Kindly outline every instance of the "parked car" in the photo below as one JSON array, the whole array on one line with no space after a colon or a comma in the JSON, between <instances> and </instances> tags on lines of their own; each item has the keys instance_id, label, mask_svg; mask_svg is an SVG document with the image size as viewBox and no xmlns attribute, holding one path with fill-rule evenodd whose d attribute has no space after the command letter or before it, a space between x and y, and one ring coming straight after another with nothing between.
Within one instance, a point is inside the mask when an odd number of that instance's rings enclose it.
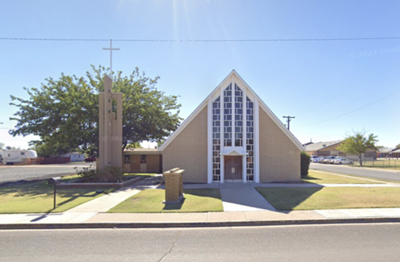
<instances>
[{"instance_id":1,"label":"parked car","mask_svg":"<svg viewBox=\"0 0 400 262\"><path fill-rule=\"evenodd\" d=\"M96 160L96 158L94 157L88 157L90 158L85 158L85 160L83 161L88 162L95 162Z\"/></svg>"},{"instance_id":2,"label":"parked car","mask_svg":"<svg viewBox=\"0 0 400 262\"><path fill-rule=\"evenodd\" d=\"M334 164L353 164L353 161L349 159L339 157L334 160Z\"/></svg>"},{"instance_id":3,"label":"parked car","mask_svg":"<svg viewBox=\"0 0 400 262\"><path fill-rule=\"evenodd\" d=\"M336 159L336 157L334 156L327 156L329 157L324 157L320 162L320 163L327 164L332 164L334 159Z\"/></svg>"}]
</instances>

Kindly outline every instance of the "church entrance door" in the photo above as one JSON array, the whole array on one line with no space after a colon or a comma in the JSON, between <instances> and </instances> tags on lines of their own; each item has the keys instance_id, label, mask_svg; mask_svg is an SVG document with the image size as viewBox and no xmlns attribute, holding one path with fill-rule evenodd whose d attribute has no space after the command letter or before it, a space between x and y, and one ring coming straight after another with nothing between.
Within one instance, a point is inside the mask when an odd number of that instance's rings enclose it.
<instances>
[{"instance_id":1,"label":"church entrance door","mask_svg":"<svg viewBox=\"0 0 400 262\"><path fill-rule=\"evenodd\" d=\"M224 161L224 179L229 181L230 180L242 180L242 156L225 156Z\"/></svg>"}]
</instances>

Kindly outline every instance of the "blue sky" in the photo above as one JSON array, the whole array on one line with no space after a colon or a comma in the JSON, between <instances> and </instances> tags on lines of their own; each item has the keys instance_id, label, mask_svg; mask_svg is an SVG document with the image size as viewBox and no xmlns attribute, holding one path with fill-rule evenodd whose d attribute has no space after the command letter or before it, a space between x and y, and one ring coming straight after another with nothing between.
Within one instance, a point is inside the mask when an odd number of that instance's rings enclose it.
<instances>
[{"instance_id":1,"label":"blue sky","mask_svg":"<svg viewBox=\"0 0 400 262\"><path fill-rule=\"evenodd\" d=\"M120 48L113 56L113 69L128 74L137 66L150 77L161 76L157 87L168 95L180 95L179 101L182 105L181 116L185 119L234 68L282 121L285 114L297 117L291 123L291 131L301 142L338 140L355 131L363 130L377 134L380 145L392 147L400 143L399 101L400 97L400 39L396 40L271 42L261 41L189 42L113 42L114 46ZM308 38L354 38L400 36L400 1L278 1L256 0L129 0L115 1L98 0L40 1L2 0L2 14L0 18L0 38L120 39L215 40L303 39ZM109 45L108 41L20 41L0 40L0 123L0 141L11 146L27 147L27 143L32 137L12 137L6 134L16 123L8 120L18 108L10 106L10 95L28 98L22 87L39 87L46 77L57 78L62 74L82 76L91 69L90 64L109 66L109 53L101 49Z\"/></svg>"}]
</instances>

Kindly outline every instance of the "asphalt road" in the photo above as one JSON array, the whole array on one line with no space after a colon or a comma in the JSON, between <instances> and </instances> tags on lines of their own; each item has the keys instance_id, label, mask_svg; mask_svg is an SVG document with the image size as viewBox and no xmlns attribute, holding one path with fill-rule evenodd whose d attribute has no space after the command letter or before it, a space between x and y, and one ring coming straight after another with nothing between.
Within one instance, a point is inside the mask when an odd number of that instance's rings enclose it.
<instances>
[{"instance_id":1,"label":"asphalt road","mask_svg":"<svg viewBox=\"0 0 400 262\"><path fill-rule=\"evenodd\" d=\"M324 225L252 227L240 228L158 229L140 229L77 230L24 230L0 231L0 247L1 261L28 261L32 262L41 261L97 261L231 261L294 261L299 262L328 261L399 261L400 224L391 224Z\"/></svg>"},{"instance_id":2,"label":"asphalt road","mask_svg":"<svg viewBox=\"0 0 400 262\"><path fill-rule=\"evenodd\" d=\"M96 165L91 163L79 162L75 163L71 162L66 164L40 165L22 165L18 166L8 165L0 165L0 183L5 182L17 181L22 180L32 180L42 178L50 178L50 177L76 173L74 167L80 168L90 166L91 164L95 166Z\"/></svg>"},{"instance_id":3,"label":"asphalt road","mask_svg":"<svg viewBox=\"0 0 400 262\"><path fill-rule=\"evenodd\" d=\"M324 171L339 173L352 175L365 177L393 181L400 182L400 170L393 170L391 171L387 170L383 170L372 168L366 168L352 167L340 165L321 164L317 163L311 163L309 168Z\"/></svg>"}]
</instances>

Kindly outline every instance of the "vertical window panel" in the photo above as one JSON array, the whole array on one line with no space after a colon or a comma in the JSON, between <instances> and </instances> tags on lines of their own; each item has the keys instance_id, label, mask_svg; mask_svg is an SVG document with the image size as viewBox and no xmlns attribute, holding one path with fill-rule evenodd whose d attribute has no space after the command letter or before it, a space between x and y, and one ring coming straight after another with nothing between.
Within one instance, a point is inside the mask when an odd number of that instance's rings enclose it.
<instances>
[{"instance_id":1,"label":"vertical window panel","mask_svg":"<svg viewBox=\"0 0 400 262\"><path fill-rule=\"evenodd\" d=\"M221 122L220 109L220 97L218 97L213 103L212 107L213 109L213 120L212 124L213 128L212 127L213 133L213 181L220 181L220 143L221 145L220 135L221 129L220 131L221 125L220 127Z\"/></svg>"}]
</instances>

